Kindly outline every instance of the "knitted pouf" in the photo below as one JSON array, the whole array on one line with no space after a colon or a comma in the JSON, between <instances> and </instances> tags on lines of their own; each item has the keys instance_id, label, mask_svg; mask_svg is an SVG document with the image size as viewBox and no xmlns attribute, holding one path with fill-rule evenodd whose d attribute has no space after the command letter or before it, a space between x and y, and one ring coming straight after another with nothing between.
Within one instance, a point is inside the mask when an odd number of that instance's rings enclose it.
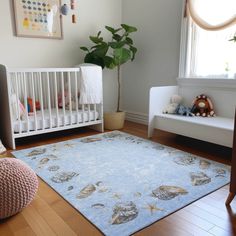
<instances>
[{"instance_id":1,"label":"knitted pouf","mask_svg":"<svg viewBox=\"0 0 236 236\"><path fill-rule=\"evenodd\" d=\"M33 170L29 167L23 162L17 159L13 158L2 158L0 161L0 219L2 219L13 215L19 212L29 204L33 199L37 191L38 187L38 180L36 175Z\"/></svg>"}]
</instances>

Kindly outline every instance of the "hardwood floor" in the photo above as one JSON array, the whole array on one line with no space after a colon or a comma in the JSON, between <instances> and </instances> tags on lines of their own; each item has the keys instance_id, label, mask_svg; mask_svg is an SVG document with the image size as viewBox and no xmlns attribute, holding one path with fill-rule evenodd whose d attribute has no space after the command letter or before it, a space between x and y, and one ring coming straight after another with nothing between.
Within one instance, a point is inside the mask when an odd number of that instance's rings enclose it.
<instances>
[{"instance_id":1,"label":"hardwood floor","mask_svg":"<svg viewBox=\"0 0 236 236\"><path fill-rule=\"evenodd\" d=\"M35 235L46 236L54 235L69 236L77 235L84 236L97 236L102 235L99 231L76 210L64 200L45 183L41 179L39 189L36 197L30 205L20 213L8 219L0 221L0 236L10 236L14 235L19 236ZM236 235L236 198L231 204L231 208L226 209L225 203L228 193L228 185L209 195L180 210L144 229L135 234L137 236L183 236L187 235L206 236L210 236L214 235L221 236ZM156 131L152 140L167 145L226 164L230 164L231 153L231 149L175 135L160 131ZM87 129L76 129L78 130L67 131L35 137L26 138L17 144L17 150L21 149L85 136L94 134L98 132ZM130 122L126 122L123 131L145 138L147 137L147 128L146 126ZM9 151L6 155L10 155Z\"/></svg>"}]
</instances>

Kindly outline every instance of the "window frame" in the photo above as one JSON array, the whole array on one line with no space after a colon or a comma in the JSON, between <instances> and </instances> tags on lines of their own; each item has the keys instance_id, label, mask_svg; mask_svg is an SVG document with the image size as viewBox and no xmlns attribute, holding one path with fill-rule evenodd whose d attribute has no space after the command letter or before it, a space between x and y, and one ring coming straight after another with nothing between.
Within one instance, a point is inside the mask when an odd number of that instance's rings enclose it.
<instances>
[{"instance_id":1,"label":"window frame","mask_svg":"<svg viewBox=\"0 0 236 236\"><path fill-rule=\"evenodd\" d=\"M187 76L191 67L189 65L190 61L195 60L193 59L188 59L193 56L193 49L189 49L191 48L190 37L194 37L194 32L192 29L195 27L193 22L186 16L185 18L186 10L185 8L186 0L183 0L182 17L181 26L180 47L179 68L178 82L181 78L182 79L194 80L195 85L197 82L197 80L212 83L217 83L219 86L226 82L230 86L235 83L236 85L236 79L232 78L217 77L215 78L203 77L191 76ZM232 81L229 84L228 81Z\"/></svg>"}]
</instances>

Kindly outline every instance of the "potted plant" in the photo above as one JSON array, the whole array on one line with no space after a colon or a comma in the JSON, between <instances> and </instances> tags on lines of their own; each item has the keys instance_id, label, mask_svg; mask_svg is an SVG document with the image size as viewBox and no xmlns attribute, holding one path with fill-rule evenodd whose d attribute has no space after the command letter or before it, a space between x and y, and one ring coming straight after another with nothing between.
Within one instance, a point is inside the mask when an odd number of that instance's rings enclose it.
<instances>
[{"instance_id":1,"label":"potted plant","mask_svg":"<svg viewBox=\"0 0 236 236\"><path fill-rule=\"evenodd\" d=\"M134 45L130 35L131 34L137 31L137 27L130 26L125 24L121 24L121 28L116 29L109 26L105 26L105 29L109 31L111 35L111 39L109 41L105 41L101 35L101 31L98 32L96 36L91 36L89 37L93 44L90 48L86 47L80 47L86 54L84 60L85 63L91 63L96 64L104 68L112 69L117 68L117 80L118 84L117 88L118 90L117 105L116 112L104 113L104 120L105 128L111 130L124 128L123 127L125 117L125 113L120 109L121 85L121 65L129 61L129 60L134 61L137 49Z\"/></svg>"}]
</instances>

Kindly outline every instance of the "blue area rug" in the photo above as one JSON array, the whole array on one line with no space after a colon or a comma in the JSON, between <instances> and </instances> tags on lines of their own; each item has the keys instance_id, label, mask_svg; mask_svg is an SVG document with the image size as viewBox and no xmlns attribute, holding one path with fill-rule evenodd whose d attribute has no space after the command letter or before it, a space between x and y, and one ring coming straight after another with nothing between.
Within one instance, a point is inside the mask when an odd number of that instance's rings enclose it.
<instances>
[{"instance_id":1,"label":"blue area rug","mask_svg":"<svg viewBox=\"0 0 236 236\"><path fill-rule=\"evenodd\" d=\"M207 160L185 152L118 131L111 132L63 142L13 152L14 156L24 161L35 170L37 174L79 211L101 231L106 235L119 236L129 235L145 227L196 200L228 183L230 174L230 166Z\"/></svg>"}]
</instances>

